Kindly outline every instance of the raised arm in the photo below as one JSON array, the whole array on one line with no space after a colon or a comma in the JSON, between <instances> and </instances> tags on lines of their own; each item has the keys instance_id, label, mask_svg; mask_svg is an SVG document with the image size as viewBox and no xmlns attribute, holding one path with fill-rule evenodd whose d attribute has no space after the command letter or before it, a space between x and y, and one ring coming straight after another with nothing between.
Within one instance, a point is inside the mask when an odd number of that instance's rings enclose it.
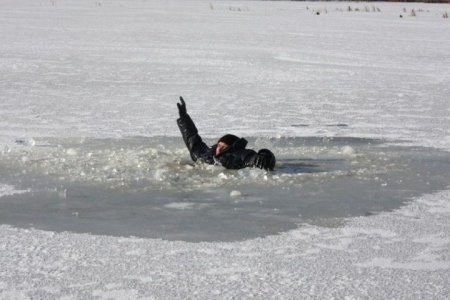
<instances>
[{"instance_id":1,"label":"raised arm","mask_svg":"<svg viewBox=\"0 0 450 300\"><path fill-rule=\"evenodd\" d=\"M213 163L213 158L208 155L210 148L203 142L201 137L199 136L198 131L193 121L187 112L185 100L180 96L180 103L176 103L179 111L179 118L177 119L177 123L181 133L184 141L190 153L190 155L193 161L197 161L198 158L208 163Z\"/></svg>"}]
</instances>

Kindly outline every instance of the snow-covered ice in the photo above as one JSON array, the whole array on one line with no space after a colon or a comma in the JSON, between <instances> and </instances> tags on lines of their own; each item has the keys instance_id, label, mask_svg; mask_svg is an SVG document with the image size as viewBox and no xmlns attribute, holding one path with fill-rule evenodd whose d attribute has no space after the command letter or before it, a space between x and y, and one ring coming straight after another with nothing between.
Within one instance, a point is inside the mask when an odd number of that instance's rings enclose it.
<instances>
[{"instance_id":1,"label":"snow-covered ice","mask_svg":"<svg viewBox=\"0 0 450 300\"><path fill-rule=\"evenodd\" d=\"M449 4L249 1L174 1L6 0L0 3L0 156L18 158L16 166L33 164L45 147L42 143L71 138L82 141L109 138L123 140L129 137L178 137L176 102L180 94L186 98L188 109L204 137L213 138L227 132L253 137L262 146L271 139L311 137L369 138L407 145L439 148L443 153L450 150L449 118L450 64L450 22L441 16L450 10ZM450 292L450 193L448 188L419 196L395 210L374 215L348 218L345 223L327 227L309 224L279 234L235 242L208 242L193 243L136 237L119 237L18 228L0 219L0 299L54 298L120 298L201 298L316 298L359 299L364 298L447 299ZM0 184L0 202L33 192L3 178ZM86 152L75 145L60 150L68 164L84 155L94 158L99 152ZM190 202L173 201L164 205L170 210L188 212L198 205ZM245 191L237 186L226 193L229 201L245 201ZM146 150L145 155L165 153L188 157L187 153L181 149ZM77 171L77 178L96 178L82 168L70 168ZM339 154L351 157L356 151L351 145L345 145ZM163 182L168 174L161 168L151 175ZM69 174L62 163L54 165L56 174ZM135 157L133 175L139 175L139 157ZM62 200L68 195L62 187L55 191ZM119 170L112 168L101 171L114 177ZM226 181L230 174L225 172L219 177ZM185 173L196 171L186 167Z\"/></svg>"}]
</instances>

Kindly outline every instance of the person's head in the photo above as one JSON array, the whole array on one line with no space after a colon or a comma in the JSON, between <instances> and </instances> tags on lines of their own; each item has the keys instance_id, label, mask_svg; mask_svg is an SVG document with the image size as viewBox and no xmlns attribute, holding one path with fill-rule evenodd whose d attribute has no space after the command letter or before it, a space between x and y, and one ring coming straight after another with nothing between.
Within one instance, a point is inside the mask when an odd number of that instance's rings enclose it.
<instances>
[{"instance_id":1,"label":"person's head","mask_svg":"<svg viewBox=\"0 0 450 300\"><path fill-rule=\"evenodd\" d=\"M219 139L215 147L215 156L218 156L224 152L239 139L237 136L230 134L226 134Z\"/></svg>"}]
</instances>

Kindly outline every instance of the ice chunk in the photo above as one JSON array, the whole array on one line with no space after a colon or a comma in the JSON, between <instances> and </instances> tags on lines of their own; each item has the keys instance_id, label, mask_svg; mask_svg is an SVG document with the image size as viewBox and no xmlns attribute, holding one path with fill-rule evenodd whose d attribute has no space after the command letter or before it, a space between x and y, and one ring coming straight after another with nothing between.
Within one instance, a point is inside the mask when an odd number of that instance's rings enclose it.
<instances>
[{"instance_id":1,"label":"ice chunk","mask_svg":"<svg viewBox=\"0 0 450 300\"><path fill-rule=\"evenodd\" d=\"M180 210L193 209L195 204L196 203L182 202L172 202L165 205L163 206L170 209L176 209Z\"/></svg>"},{"instance_id":2,"label":"ice chunk","mask_svg":"<svg viewBox=\"0 0 450 300\"><path fill-rule=\"evenodd\" d=\"M228 176L226 175L222 172L218 174L218 178L224 180L228 179Z\"/></svg>"},{"instance_id":3,"label":"ice chunk","mask_svg":"<svg viewBox=\"0 0 450 300\"><path fill-rule=\"evenodd\" d=\"M230 192L230 197L233 198L241 197L241 195L242 195L240 191L236 190L234 190Z\"/></svg>"},{"instance_id":4,"label":"ice chunk","mask_svg":"<svg viewBox=\"0 0 450 300\"><path fill-rule=\"evenodd\" d=\"M65 151L67 155L71 156L75 156L77 155L77 151L75 149L71 148L70 148Z\"/></svg>"},{"instance_id":5,"label":"ice chunk","mask_svg":"<svg viewBox=\"0 0 450 300\"><path fill-rule=\"evenodd\" d=\"M29 192L29 190L18 190L13 186L0 183L0 197L5 196L7 196L17 194L21 194Z\"/></svg>"},{"instance_id":6,"label":"ice chunk","mask_svg":"<svg viewBox=\"0 0 450 300\"><path fill-rule=\"evenodd\" d=\"M346 145L347 146L343 146L341 149L342 154L349 156L353 156L355 153L354 149L350 146Z\"/></svg>"},{"instance_id":7,"label":"ice chunk","mask_svg":"<svg viewBox=\"0 0 450 300\"><path fill-rule=\"evenodd\" d=\"M5 146L2 152L2 153L6 154L11 152L11 148L9 146Z\"/></svg>"}]
</instances>

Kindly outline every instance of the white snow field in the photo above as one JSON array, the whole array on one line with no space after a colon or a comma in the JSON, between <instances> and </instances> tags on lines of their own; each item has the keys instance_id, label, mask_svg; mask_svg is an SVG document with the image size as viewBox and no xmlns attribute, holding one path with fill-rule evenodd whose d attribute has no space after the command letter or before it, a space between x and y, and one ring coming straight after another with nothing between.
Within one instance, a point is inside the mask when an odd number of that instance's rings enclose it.
<instances>
[{"instance_id":1,"label":"white snow field","mask_svg":"<svg viewBox=\"0 0 450 300\"><path fill-rule=\"evenodd\" d=\"M0 163L19 169L31 160L44 166L52 158L37 159L45 150L46 141L108 139L179 137L176 103L179 95L184 95L190 112L203 137L214 138L228 132L259 139L264 143L289 137L367 138L416 147L433 147L447 154L450 149L450 21L442 15L450 10L448 4L250 1L26 0L1 0L0 5ZM0 219L0 299L232 299L448 299L450 295L450 188L448 184L439 190L415 196L395 209L365 216L352 216L334 225L301 224L296 228L270 235L229 242L191 242L140 237L103 235L20 226ZM19 177L9 177L0 169L0 211L7 199L37 193ZM69 157L81 157L75 148L68 148L56 168L46 170L61 177L77 165ZM180 201L166 204L166 209L189 210L194 204ZM245 196L238 188L229 188L230 202ZM188 151L178 146L173 153L188 161ZM350 145L341 148L342 155L353 156L355 151ZM87 177L84 169L75 176L95 182L97 177ZM54 190L64 200L67 190ZM219 180L229 175L216 171Z\"/></svg>"}]
</instances>

